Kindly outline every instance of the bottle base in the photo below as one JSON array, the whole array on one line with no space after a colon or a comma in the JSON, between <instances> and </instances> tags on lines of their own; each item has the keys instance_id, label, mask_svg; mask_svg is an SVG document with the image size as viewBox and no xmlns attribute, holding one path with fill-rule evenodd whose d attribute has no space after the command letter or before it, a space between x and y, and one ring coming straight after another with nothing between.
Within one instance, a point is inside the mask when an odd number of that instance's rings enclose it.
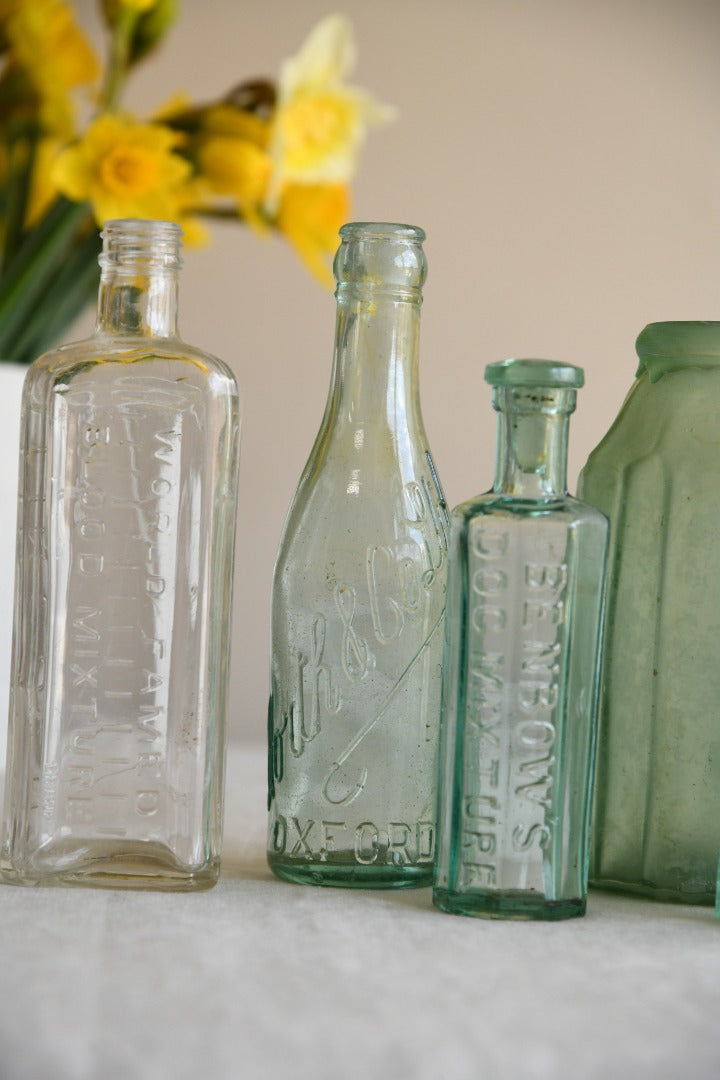
<instances>
[{"instance_id":1,"label":"bottle base","mask_svg":"<svg viewBox=\"0 0 720 1080\"><path fill-rule=\"evenodd\" d=\"M433 892L433 904L445 913L492 919L556 921L585 915L586 909L586 898L576 898L553 901L546 900L541 897L514 891L481 894L477 893L457 893L435 888Z\"/></svg>"},{"instance_id":2,"label":"bottle base","mask_svg":"<svg viewBox=\"0 0 720 1080\"><path fill-rule=\"evenodd\" d=\"M628 882L611 879L601 879L591 878L589 887L603 891L616 892L645 898L660 902L684 904L698 906L714 907L716 902L716 894L715 889L696 892L656 885L650 882Z\"/></svg>"},{"instance_id":3,"label":"bottle base","mask_svg":"<svg viewBox=\"0 0 720 1080\"><path fill-rule=\"evenodd\" d=\"M181 892L207 890L215 885L219 877L220 861L216 859L196 870L184 867L171 859L166 849L150 851L144 844L141 851L133 851L92 853L88 851L53 857L53 865L48 865L47 854L44 860L29 860L21 865L13 861L3 860L0 864L0 879L7 884L32 887L46 887L51 886L149 890Z\"/></svg>"},{"instance_id":4,"label":"bottle base","mask_svg":"<svg viewBox=\"0 0 720 1080\"><path fill-rule=\"evenodd\" d=\"M432 865L418 867L414 865L388 866L361 865L356 862L292 862L268 856L268 863L273 874L281 880L296 884L359 889L391 889L429 887L432 883Z\"/></svg>"}]
</instances>

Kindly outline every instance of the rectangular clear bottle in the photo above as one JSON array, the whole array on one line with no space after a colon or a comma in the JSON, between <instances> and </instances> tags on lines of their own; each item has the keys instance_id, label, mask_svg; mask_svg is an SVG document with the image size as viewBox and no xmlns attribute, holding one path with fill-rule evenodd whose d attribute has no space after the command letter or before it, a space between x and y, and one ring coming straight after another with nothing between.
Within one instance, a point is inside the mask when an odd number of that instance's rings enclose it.
<instances>
[{"instance_id":1,"label":"rectangular clear bottle","mask_svg":"<svg viewBox=\"0 0 720 1080\"><path fill-rule=\"evenodd\" d=\"M498 469L494 491L459 506L452 515L444 667L438 846L433 902L451 913L518 918L557 919L585 913L589 824L607 528L603 515L566 494L565 475L568 421L582 377L580 369L535 360L490 365L485 377L495 386L494 403L500 414Z\"/></svg>"},{"instance_id":2,"label":"rectangular clear bottle","mask_svg":"<svg viewBox=\"0 0 720 1080\"><path fill-rule=\"evenodd\" d=\"M239 422L237 386L231 372L220 361L183 344L174 332L180 229L171 223L120 221L106 225L98 326L93 338L44 354L28 372L23 403L13 666L4 825L0 869L5 880L17 884L84 884L186 889L211 886L219 875L225 723Z\"/></svg>"}]
</instances>

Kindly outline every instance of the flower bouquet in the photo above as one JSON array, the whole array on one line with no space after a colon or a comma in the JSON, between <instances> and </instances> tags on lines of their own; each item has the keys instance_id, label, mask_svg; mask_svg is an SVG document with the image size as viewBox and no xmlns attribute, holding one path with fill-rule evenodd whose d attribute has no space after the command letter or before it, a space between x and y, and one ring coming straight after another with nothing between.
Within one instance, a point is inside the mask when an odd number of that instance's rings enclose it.
<instances>
[{"instance_id":1,"label":"flower bouquet","mask_svg":"<svg viewBox=\"0 0 720 1080\"><path fill-rule=\"evenodd\" d=\"M349 185L367 128L391 119L392 110L345 81L355 61L351 25L341 15L328 15L311 32L295 57L284 62L278 80L258 79L242 82L216 101L200 105L177 96L143 119L122 108L122 95L129 74L161 43L177 15L177 0L101 0L102 21L107 32L107 53L102 64L69 5L62 0L0 0L0 358L26 364L57 340L98 290L99 226L112 217L166 218L182 224L188 245L207 241L207 221L220 218L245 224L258 234L280 231L319 280L331 283L330 263L340 225L349 217Z\"/></svg>"}]
</instances>

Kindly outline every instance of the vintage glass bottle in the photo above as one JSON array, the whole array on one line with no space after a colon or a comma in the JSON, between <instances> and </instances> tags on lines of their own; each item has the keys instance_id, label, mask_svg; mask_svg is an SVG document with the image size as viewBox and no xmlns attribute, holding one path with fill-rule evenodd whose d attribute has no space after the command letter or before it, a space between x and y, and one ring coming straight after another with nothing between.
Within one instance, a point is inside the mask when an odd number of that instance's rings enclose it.
<instances>
[{"instance_id":1,"label":"vintage glass bottle","mask_svg":"<svg viewBox=\"0 0 720 1080\"><path fill-rule=\"evenodd\" d=\"M417 375L421 290L426 274L422 229L378 222L344 225L335 262L337 309L336 340L332 379L324 419L289 512L276 563L273 592L271 692L269 712L269 865L279 877L295 882L342 886L387 887L430 884L434 849L435 788L447 540L447 510L421 420Z\"/></svg>"},{"instance_id":2,"label":"vintage glass bottle","mask_svg":"<svg viewBox=\"0 0 720 1080\"><path fill-rule=\"evenodd\" d=\"M188 889L211 886L218 877L221 838L226 702L239 425L238 394L234 376L221 361L181 342L176 329L177 279L180 262L180 227L170 222L118 220L105 225L97 325L91 338L44 354L28 371L23 398L14 638L8 765L0 870L6 881L22 884L79 884Z\"/></svg>"},{"instance_id":3,"label":"vintage glass bottle","mask_svg":"<svg viewBox=\"0 0 720 1080\"><path fill-rule=\"evenodd\" d=\"M438 845L433 901L450 914L554 920L584 914L586 903L589 826L607 530L604 516L566 493L567 426L583 376L581 369L548 361L514 360L489 365L484 376L493 387L493 403L499 414L498 458L493 490L457 507L451 520L444 664Z\"/></svg>"},{"instance_id":4,"label":"vintage glass bottle","mask_svg":"<svg viewBox=\"0 0 720 1080\"><path fill-rule=\"evenodd\" d=\"M590 456L580 480L584 498L607 514L611 528L608 580L607 631L599 717L598 758L590 874L593 883L664 900L713 905L720 840L720 665L717 660L720 630L720 322L671 322L648 325L636 340L640 364L635 382L612 428Z\"/></svg>"}]
</instances>

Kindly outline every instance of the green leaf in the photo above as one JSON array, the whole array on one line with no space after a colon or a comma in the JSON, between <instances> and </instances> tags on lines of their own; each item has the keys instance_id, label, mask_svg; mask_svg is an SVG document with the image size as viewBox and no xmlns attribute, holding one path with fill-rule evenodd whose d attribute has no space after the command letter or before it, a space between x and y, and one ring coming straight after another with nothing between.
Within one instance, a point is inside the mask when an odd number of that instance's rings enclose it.
<instances>
[{"instance_id":1,"label":"green leaf","mask_svg":"<svg viewBox=\"0 0 720 1080\"><path fill-rule=\"evenodd\" d=\"M46 350L58 344L72 323L97 296L99 280L98 256L101 250L102 244L99 234L94 231L85 235L74 247L54 281L44 295L37 319L30 320L13 341L12 346L15 360L21 363L30 363Z\"/></svg>"},{"instance_id":2,"label":"green leaf","mask_svg":"<svg viewBox=\"0 0 720 1080\"><path fill-rule=\"evenodd\" d=\"M73 237L81 226L90 227L91 219L88 205L59 198L34 230L30 232L0 276L0 358L13 359L13 341L28 324L43 317L43 299L55 281L68 257L68 251L72 249Z\"/></svg>"}]
</instances>

